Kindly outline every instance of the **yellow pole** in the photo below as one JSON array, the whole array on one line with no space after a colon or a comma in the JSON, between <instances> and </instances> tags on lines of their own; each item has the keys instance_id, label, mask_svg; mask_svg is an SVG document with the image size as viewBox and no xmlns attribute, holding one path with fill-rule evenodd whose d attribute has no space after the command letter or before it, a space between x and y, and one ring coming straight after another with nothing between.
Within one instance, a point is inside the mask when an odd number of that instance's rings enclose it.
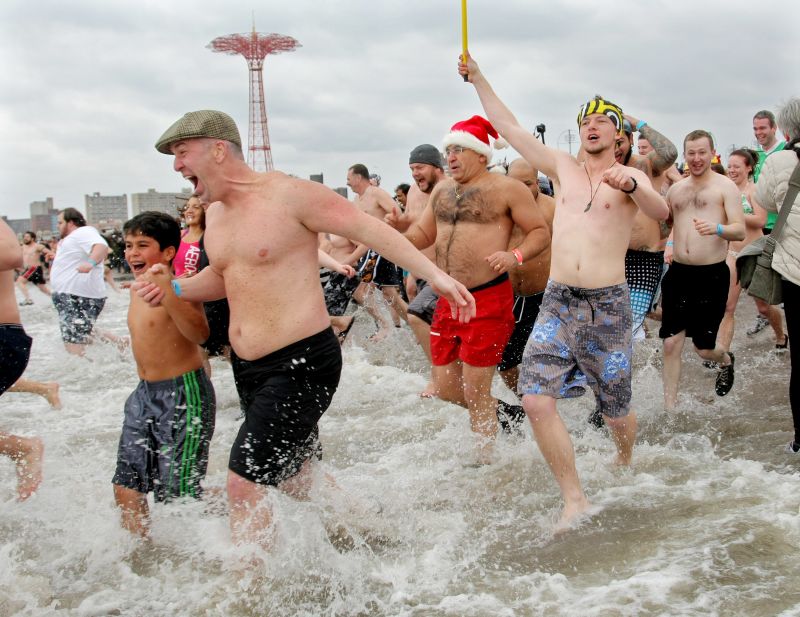
<instances>
[{"instance_id":1,"label":"yellow pole","mask_svg":"<svg viewBox=\"0 0 800 617\"><path fill-rule=\"evenodd\" d=\"M462 61L466 64L466 57L468 46L467 4L467 0L461 0L462 33Z\"/></svg>"}]
</instances>

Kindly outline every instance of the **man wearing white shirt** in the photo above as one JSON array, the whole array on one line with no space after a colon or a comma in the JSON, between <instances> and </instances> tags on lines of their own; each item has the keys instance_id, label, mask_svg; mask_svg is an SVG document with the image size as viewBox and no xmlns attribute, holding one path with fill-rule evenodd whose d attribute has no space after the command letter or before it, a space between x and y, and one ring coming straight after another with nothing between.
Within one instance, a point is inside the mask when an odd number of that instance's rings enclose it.
<instances>
[{"instance_id":1,"label":"man wearing white shirt","mask_svg":"<svg viewBox=\"0 0 800 617\"><path fill-rule=\"evenodd\" d=\"M109 251L108 244L96 229L87 225L84 216L75 208L66 208L58 214L58 228L61 238L51 269L50 278L53 302L58 313L62 338L68 352L82 356L89 341L93 327L104 305L106 297L103 263Z\"/></svg>"}]
</instances>

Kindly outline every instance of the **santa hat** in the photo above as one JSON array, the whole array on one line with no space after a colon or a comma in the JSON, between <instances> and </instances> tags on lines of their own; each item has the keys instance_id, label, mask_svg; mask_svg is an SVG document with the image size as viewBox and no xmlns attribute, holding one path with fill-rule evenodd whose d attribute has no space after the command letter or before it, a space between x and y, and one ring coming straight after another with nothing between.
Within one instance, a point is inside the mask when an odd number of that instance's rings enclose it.
<instances>
[{"instance_id":1,"label":"santa hat","mask_svg":"<svg viewBox=\"0 0 800 617\"><path fill-rule=\"evenodd\" d=\"M498 139L498 134L490 122L482 117L475 115L469 119L455 123L451 128L450 133L443 138L443 149L453 145L457 145L474 151L490 160L492 156L492 148L490 144L490 136L495 138L494 147L499 149L507 146L506 140Z\"/></svg>"}]
</instances>

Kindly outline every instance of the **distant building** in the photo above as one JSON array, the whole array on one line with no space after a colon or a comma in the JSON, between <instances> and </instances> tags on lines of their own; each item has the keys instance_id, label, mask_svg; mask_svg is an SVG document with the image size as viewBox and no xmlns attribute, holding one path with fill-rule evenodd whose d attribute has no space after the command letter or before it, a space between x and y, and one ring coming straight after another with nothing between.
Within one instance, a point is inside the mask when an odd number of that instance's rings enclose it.
<instances>
[{"instance_id":1,"label":"distant building","mask_svg":"<svg viewBox=\"0 0 800 617\"><path fill-rule=\"evenodd\" d=\"M14 233L20 236L27 231L31 230L31 219L9 219L5 216L2 216L2 219L7 223Z\"/></svg>"},{"instance_id":2,"label":"distant building","mask_svg":"<svg viewBox=\"0 0 800 617\"><path fill-rule=\"evenodd\" d=\"M318 174L311 174L309 177L310 181L315 182L322 184L324 184L323 172Z\"/></svg>"},{"instance_id":3,"label":"distant building","mask_svg":"<svg viewBox=\"0 0 800 617\"><path fill-rule=\"evenodd\" d=\"M55 209L53 199L52 197L48 197L43 201L35 201L30 203L30 213L31 217L38 215L49 215L51 211Z\"/></svg>"},{"instance_id":4,"label":"distant building","mask_svg":"<svg viewBox=\"0 0 800 617\"><path fill-rule=\"evenodd\" d=\"M128 218L128 203L127 194L117 195L103 195L96 192L91 195L85 195L85 214L87 223L101 230L116 228L121 228L123 224Z\"/></svg>"},{"instance_id":5,"label":"distant building","mask_svg":"<svg viewBox=\"0 0 800 617\"><path fill-rule=\"evenodd\" d=\"M158 192L154 189L148 189L146 193L135 193L131 194L132 217L147 211L156 211L166 213L173 217L178 217L178 209L183 207L193 191L187 188L178 193L166 193Z\"/></svg>"},{"instance_id":6,"label":"distant building","mask_svg":"<svg viewBox=\"0 0 800 617\"><path fill-rule=\"evenodd\" d=\"M39 236L41 236L47 239L57 235L58 231L57 222L58 214L58 210L52 208L49 212L42 214L32 215L29 224L29 230L34 231Z\"/></svg>"},{"instance_id":7,"label":"distant building","mask_svg":"<svg viewBox=\"0 0 800 617\"><path fill-rule=\"evenodd\" d=\"M339 194L345 198L348 198L348 191L347 187L338 187L332 190Z\"/></svg>"}]
</instances>

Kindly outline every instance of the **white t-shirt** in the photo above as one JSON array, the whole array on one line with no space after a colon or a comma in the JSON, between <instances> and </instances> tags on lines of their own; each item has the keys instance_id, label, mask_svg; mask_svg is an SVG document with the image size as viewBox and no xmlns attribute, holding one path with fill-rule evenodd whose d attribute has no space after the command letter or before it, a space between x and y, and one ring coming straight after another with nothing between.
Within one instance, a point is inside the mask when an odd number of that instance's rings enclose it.
<instances>
[{"instance_id":1,"label":"white t-shirt","mask_svg":"<svg viewBox=\"0 0 800 617\"><path fill-rule=\"evenodd\" d=\"M75 229L59 242L55 258L51 267L50 280L52 291L90 298L103 298L107 296L104 278L104 266L102 262L98 264L88 273L81 273L76 269L80 264L88 261L93 245L100 244L108 246L106 241L94 227L84 226Z\"/></svg>"}]
</instances>

